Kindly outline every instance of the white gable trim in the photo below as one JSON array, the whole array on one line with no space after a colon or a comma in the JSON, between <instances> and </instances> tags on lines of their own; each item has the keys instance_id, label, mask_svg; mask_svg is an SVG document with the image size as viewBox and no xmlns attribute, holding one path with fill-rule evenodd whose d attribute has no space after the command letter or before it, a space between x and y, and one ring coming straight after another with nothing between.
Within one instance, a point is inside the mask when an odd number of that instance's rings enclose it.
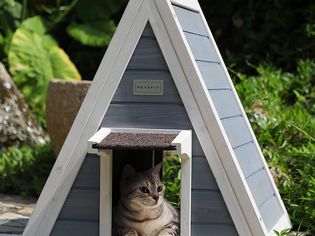
<instances>
[{"instance_id":1,"label":"white gable trim","mask_svg":"<svg viewBox=\"0 0 315 236\"><path fill-rule=\"evenodd\" d=\"M184 7L188 9L190 9L194 11L198 11L197 12L201 11L200 5L199 5L198 1L192 0L171 0L172 3L176 5Z\"/></svg>"},{"instance_id":2,"label":"white gable trim","mask_svg":"<svg viewBox=\"0 0 315 236\"><path fill-rule=\"evenodd\" d=\"M227 77L229 78L229 82L230 86L232 92L235 96L243 117L245 118L246 125L250 133L254 143L257 148L258 146L258 151L261 158L261 160L265 169L267 170L270 168L269 167L265 158L260 148L260 146L254 133L247 116L243 106L240 100L233 83L227 70L226 66L218 48L214 38L212 32L211 32L205 17L202 11L201 12L200 11L202 18L203 21L208 35L220 60L220 64L223 65L224 72ZM284 204L282 200L279 192L271 174L270 171L267 171L266 172L269 178L269 182L271 183L272 187L274 190L275 196L280 204L281 207L284 213L282 217L278 222L278 224L273 227L275 229L280 232L281 230L290 228L292 227L289 216L287 212ZM274 235L274 231L270 231L267 235ZM196 2L198 1L196 0L191 0Z\"/></svg>"},{"instance_id":3,"label":"white gable trim","mask_svg":"<svg viewBox=\"0 0 315 236\"><path fill-rule=\"evenodd\" d=\"M77 116L72 126L64 144L53 168L38 201L33 214L28 223L23 235L28 236L48 236L52 229L74 181L81 166L88 149L88 139L96 132L109 105L111 100L136 46L147 22L148 18L145 5L143 0L131 0L128 5L111 42L96 74L93 82L89 90Z\"/></svg>"},{"instance_id":4,"label":"white gable trim","mask_svg":"<svg viewBox=\"0 0 315 236\"><path fill-rule=\"evenodd\" d=\"M211 99L195 61L187 41L182 31L172 6L170 0L164 1L155 0L155 2L173 45L179 59L186 78L199 107L199 111L202 115L202 118L211 138L208 142L204 142L203 138L199 137L198 130L194 127L202 147L206 155L208 161L213 171L222 194L224 198L236 227L240 235L274 235L273 231L268 232L262 220L262 218L247 184L229 141L218 116L214 105ZM269 172L269 180L272 184L278 199L282 206L283 211L285 215L278 222L274 228L282 229L291 227L290 221L279 194ZM234 196L232 197L230 192L226 194L229 187L225 185L225 181L219 179L218 167L222 164L220 172L225 170L225 177L231 185ZM206 150L208 148L209 142L215 145L213 146L220 157L218 163L214 163L213 158ZM203 16L204 23L209 33L209 37L218 54L223 65L224 64L214 40ZM257 141L253 132L247 119L246 118L247 125L257 145ZM238 98L238 102L242 110L243 116L247 117L246 115ZM261 158L264 162L267 170L269 169L261 153ZM236 94L233 84L230 80L232 90ZM224 65L225 73L228 74ZM181 99L184 101L185 94ZM184 102L187 112L189 111ZM245 228L249 227L250 232ZM232 198L235 197L237 202ZM241 209L236 209L241 206ZM193 126L195 124L192 120Z\"/></svg>"},{"instance_id":5,"label":"white gable trim","mask_svg":"<svg viewBox=\"0 0 315 236\"><path fill-rule=\"evenodd\" d=\"M181 32L177 21L175 25L170 19L174 21L175 13L171 12L172 6L167 6L161 1L157 0L156 3L152 2L149 21L158 41L163 54L173 78L176 86L198 138L209 163L215 176L217 182L220 188L221 192L228 207L234 223L240 235L253 235L250 229L240 206L228 177L211 139L210 134L200 111L202 105L196 101L196 95L208 95L206 87L200 75L196 78L195 74L192 78L199 83L199 81L201 86L198 93L193 93L191 86L188 81L189 71L199 71L191 53L187 48L189 48L188 43L183 41L184 37ZM188 57L184 63L179 61L180 54L182 49L185 53L188 53ZM184 66L189 63L188 74L184 70ZM182 48L178 48L173 44L178 44L180 40ZM176 31L177 35L173 35L173 41L170 31ZM207 96L208 102L212 103L211 99ZM158 12L157 7L163 8ZM165 28L169 25L168 33ZM216 117L217 121L220 118ZM163 9L169 7L167 10Z\"/></svg>"},{"instance_id":6,"label":"white gable trim","mask_svg":"<svg viewBox=\"0 0 315 236\"><path fill-rule=\"evenodd\" d=\"M208 161L216 179L239 235L252 236L272 235L265 228L256 205L236 158L199 70L194 59L190 48L183 34L170 0L130 0L125 12L109 47L96 74L93 82L70 131L36 206L35 210L24 232L24 236L48 236L53 227L82 164L89 147L88 140L97 130L107 110L136 46L147 23L149 21L156 37L189 117ZM197 11L201 10L197 0L171 0L177 4ZM210 38L219 55L218 50L209 29L207 28ZM282 222L285 227L287 221L286 215Z\"/></svg>"}]
</instances>

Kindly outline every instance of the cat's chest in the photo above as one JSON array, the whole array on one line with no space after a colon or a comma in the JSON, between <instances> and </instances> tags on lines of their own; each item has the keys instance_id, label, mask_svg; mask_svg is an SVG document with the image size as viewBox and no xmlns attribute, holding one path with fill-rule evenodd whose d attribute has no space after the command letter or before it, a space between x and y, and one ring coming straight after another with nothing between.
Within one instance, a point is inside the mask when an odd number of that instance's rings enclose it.
<instances>
[{"instance_id":1,"label":"cat's chest","mask_svg":"<svg viewBox=\"0 0 315 236\"><path fill-rule=\"evenodd\" d=\"M148 220L143 222L135 222L134 226L133 226L141 236L147 236L158 235L158 234L164 226L168 224L171 220L169 215L165 212L166 213L162 214L157 218L152 220Z\"/></svg>"},{"instance_id":2,"label":"cat's chest","mask_svg":"<svg viewBox=\"0 0 315 236\"><path fill-rule=\"evenodd\" d=\"M140 236L153 236L158 235L159 232L168 224L172 221L172 218L171 213L168 208L164 206L162 212L155 218L150 220L138 221L134 221L129 218L125 218L123 219L124 223L124 225L128 226L128 227L136 230ZM145 215L144 218L146 218Z\"/></svg>"}]
</instances>

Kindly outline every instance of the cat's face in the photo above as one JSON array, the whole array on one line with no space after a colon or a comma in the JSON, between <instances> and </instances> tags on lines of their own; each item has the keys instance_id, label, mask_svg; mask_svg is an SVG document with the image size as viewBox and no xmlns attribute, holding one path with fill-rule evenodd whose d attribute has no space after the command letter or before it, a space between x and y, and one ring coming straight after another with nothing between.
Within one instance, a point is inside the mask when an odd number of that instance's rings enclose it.
<instances>
[{"instance_id":1,"label":"cat's face","mask_svg":"<svg viewBox=\"0 0 315 236\"><path fill-rule=\"evenodd\" d=\"M162 162L156 166L148 171L136 173L133 167L129 165L126 165L123 170L120 189L121 193L121 199L126 202L130 205L134 207L154 207L159 205L162 203L164 194L164 186L160 178L160 171L162 164Z\"/></svg>"}]
</instances>

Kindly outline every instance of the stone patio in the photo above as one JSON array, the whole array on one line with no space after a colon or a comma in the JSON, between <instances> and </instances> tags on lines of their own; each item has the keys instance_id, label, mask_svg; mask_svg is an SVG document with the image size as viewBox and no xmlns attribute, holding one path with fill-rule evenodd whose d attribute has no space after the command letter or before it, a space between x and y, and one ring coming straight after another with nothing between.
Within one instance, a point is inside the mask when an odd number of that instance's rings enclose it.
<instances>
[{"instance_id":1,"label":"stone patio","mask_svg":"<svg viewBox=\"0 0 315 236\"><path fill-rule=\"evenodd\" d=\"M8 236L21 235L27 223L29 218L31 215L37 199L34 198L30 199L24 199L20 196L0 194L0 236Z\"/></svg>"}]
</instances>

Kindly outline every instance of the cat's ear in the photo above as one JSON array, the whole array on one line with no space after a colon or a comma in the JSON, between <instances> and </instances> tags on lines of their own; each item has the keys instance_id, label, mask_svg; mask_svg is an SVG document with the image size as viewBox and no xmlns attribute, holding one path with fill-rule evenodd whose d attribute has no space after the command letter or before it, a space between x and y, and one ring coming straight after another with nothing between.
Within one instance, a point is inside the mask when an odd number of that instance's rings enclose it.
<instances>
[{"instance_id":1,"label":"cat's ear","mask_svg":"<svg viewBox=\"0 0 315 236\"><path fill-rule=\"evenodd\" d=\"M155 166L152 171L153 175L160 177L161 167L162 169L163 163L164 162L161 162Z\"/></svg>"},{"instance_id":2,"label":"cat's ear","mask_svg":"<svg viewBox=\"0 0 315 236\"><path fill-rule=\"evenodd\" d=\"M129 164L128 164L124 166L122 173L122 180L128 180L133 177L137 174L135 169Z\"/></svg>"}]
</instances>

